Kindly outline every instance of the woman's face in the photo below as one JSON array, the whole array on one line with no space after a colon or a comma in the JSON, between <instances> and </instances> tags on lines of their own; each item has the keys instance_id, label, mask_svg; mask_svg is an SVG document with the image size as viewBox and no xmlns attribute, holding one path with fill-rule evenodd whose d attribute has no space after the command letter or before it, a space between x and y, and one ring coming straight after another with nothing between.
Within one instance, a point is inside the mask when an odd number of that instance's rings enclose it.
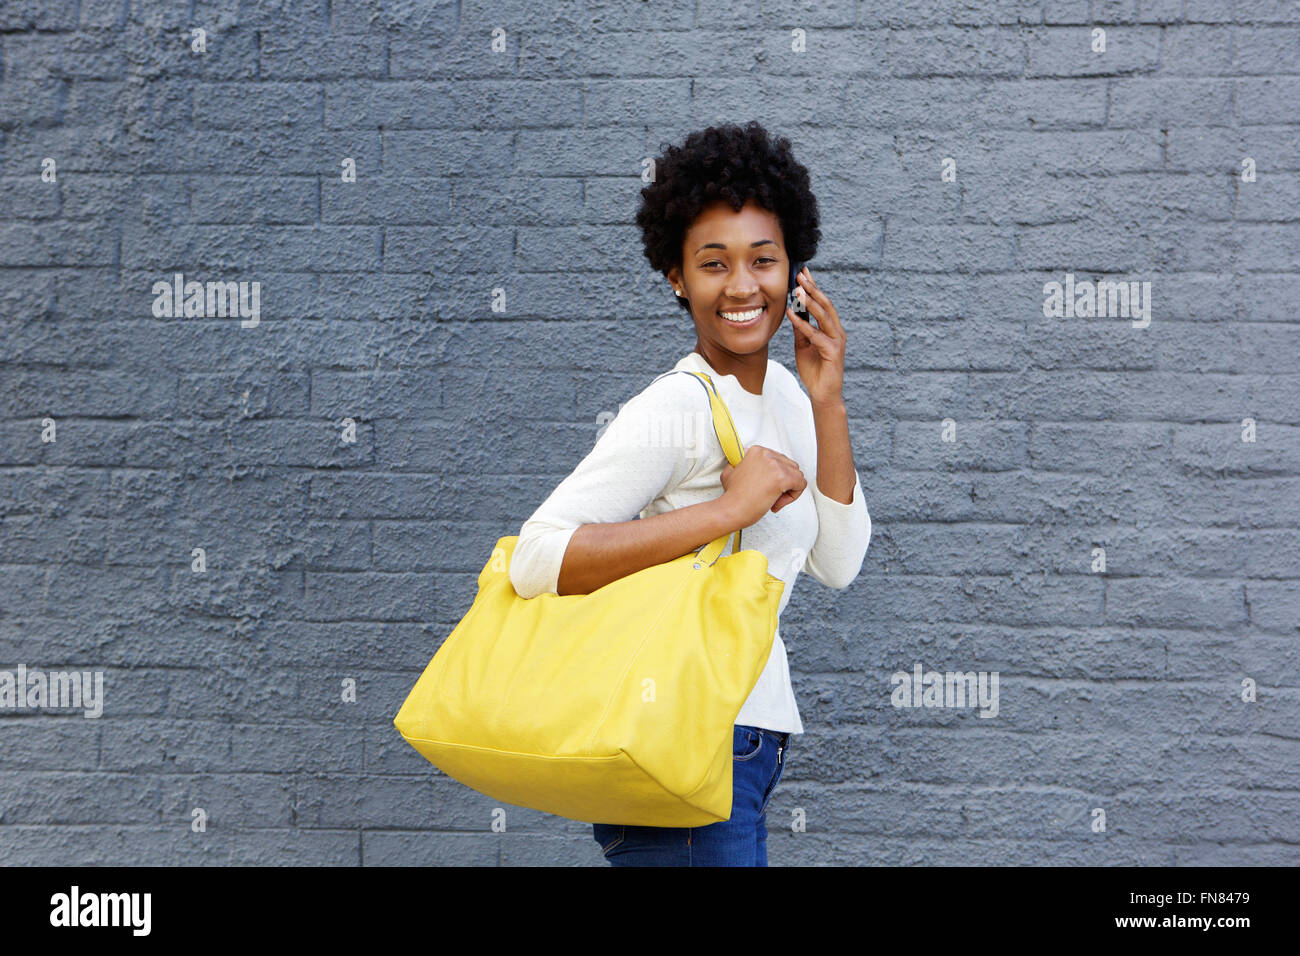
<instances>
[{"instance_id":1,"label":"woman's face","mask_svg":"<svg viewBox=\"0 0 1300 956\"><path fill-rule=\"evenodd\" d=\"M724 200L705 208L689 228L683 243L682 267L669 270L668 277L674 288L682 291L688 300L699 338L724 351L740 356L764 349L784 318L790 266L778 217L750 200L737 212Z\"/></svg>"}]
</instances>

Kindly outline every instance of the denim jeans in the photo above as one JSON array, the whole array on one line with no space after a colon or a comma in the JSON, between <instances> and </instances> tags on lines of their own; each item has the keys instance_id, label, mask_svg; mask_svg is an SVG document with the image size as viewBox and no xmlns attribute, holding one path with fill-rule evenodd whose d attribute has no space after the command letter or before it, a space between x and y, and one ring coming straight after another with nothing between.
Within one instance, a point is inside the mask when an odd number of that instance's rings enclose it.
<instances>
[{"instance_id":1,"label":"denim jeans","mask_svg":"<svg viewBox=\"0 0 1300 956\"><path fill-rule=\"evenodd\" d=\"M612 866L767 866L766 841L766 809L788 758L789 733L736 724L733 735L733 802L730 819L699 827L679 828L593 823L593 836Z\"/></svg>"}]
</instances>

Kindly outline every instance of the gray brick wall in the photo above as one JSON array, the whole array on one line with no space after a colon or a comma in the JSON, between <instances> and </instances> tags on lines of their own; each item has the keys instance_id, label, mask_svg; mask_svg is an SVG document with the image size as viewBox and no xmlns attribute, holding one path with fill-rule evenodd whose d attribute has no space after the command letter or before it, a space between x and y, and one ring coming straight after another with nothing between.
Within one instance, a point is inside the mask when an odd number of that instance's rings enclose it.
<instances>
[{"instance_id":1,"label":"gray brick wall","mask_svg":"<svg viewBox=\"0 0 1300 956\"><path fill-rule=\"evenodd\" d=\"M793 139L823 206L825 239L814 266L849 328L846 392L856 457L876 531L861 578L842 592L802 578L783 622L805 725L769 813L771 863L1240 864L1300 862L1300 320L1300 4L1278 0L890 2L432 2L428 0L11 0L0 8L0 668L103 670L104 716L31 709L0 711L0 858L19 863L602 864L588 825L511 807L504 834L491 830L494 802L438 773L398 737L390 721L417 674L474 598L474 580L497 536L511 533L594 442L599 420L692 346L693 332L644 262L633 220L642 158L710 121L757 119ZM891 674L925 668L1000 673L1000 714L891 707ZM1044 285L1066 275L1151 282L1152 320L1043 316ZM151 286L178 271L195 280L260 281L260 320L153 316ZM788 326L771 353L794 370ZM807 53L791 52L792 28L806 30ZM206 30L207 52L191 50L191 28ZM356 443L340 442L342 419L356 421Z\"/></svg>"}]
</instances>

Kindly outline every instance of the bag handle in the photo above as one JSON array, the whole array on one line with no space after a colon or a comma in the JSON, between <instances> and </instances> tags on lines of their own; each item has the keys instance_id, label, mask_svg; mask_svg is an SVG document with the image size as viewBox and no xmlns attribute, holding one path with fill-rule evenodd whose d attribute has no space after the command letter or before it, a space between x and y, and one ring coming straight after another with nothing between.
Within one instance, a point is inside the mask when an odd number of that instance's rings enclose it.
<instances>
[{"instance_id":1,"label":"bag handle","mask_svg":"<svg viewBox=\"0 0 1300 956\"><path fill-rule=\"evenodd\" d=\"M656 381L668 374L687 373L696 376L706 390L709 398L714 429L725 456L733 467L738 466L745 453L730 413L709 376L704 373L683 369L675 369L656 377ZM705 546L697 552L699 559L693 566L699 568L713 565L726 547L727 540L734 532L735 538L733 554L740 549L741 529L731 532L727 532Z\"/></svg>"}]
</instances>

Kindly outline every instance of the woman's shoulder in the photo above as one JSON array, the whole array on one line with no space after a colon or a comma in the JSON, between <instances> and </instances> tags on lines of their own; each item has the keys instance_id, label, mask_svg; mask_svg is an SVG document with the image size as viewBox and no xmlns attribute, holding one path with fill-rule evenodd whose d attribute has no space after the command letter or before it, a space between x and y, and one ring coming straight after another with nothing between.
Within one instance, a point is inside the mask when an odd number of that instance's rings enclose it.
<instances>
[{"instance_id":1,"label":"woman's shoulder","mask_svg":"<svg viewBox=\"0 0 1300 956\"><path fill-rule=\"evenodd\" d=\"M656 376L639 392L629 400L650 409L692 409L698 407L701 402L708 404L708 388L698 376L683 369L672 369Z\"/></svg>"},{"instance_id":2,"label":"woman's shoulder","mask_svg":"<svg viewBox=\"0 0 1300 956\"><path fill-rule=\"evenodd\" d=\"M701 456L694 450L713 433L709 397L703 382L694 375L665 373L654 378L620 406L619 411L604 431L603 441L619 449L620 458L626 461L628 447L634 448L643 468L652 460L667 468L671 461L672 474L664 490L670 490L689 478L700 466Z\"/></svg>"}]
</instances>

